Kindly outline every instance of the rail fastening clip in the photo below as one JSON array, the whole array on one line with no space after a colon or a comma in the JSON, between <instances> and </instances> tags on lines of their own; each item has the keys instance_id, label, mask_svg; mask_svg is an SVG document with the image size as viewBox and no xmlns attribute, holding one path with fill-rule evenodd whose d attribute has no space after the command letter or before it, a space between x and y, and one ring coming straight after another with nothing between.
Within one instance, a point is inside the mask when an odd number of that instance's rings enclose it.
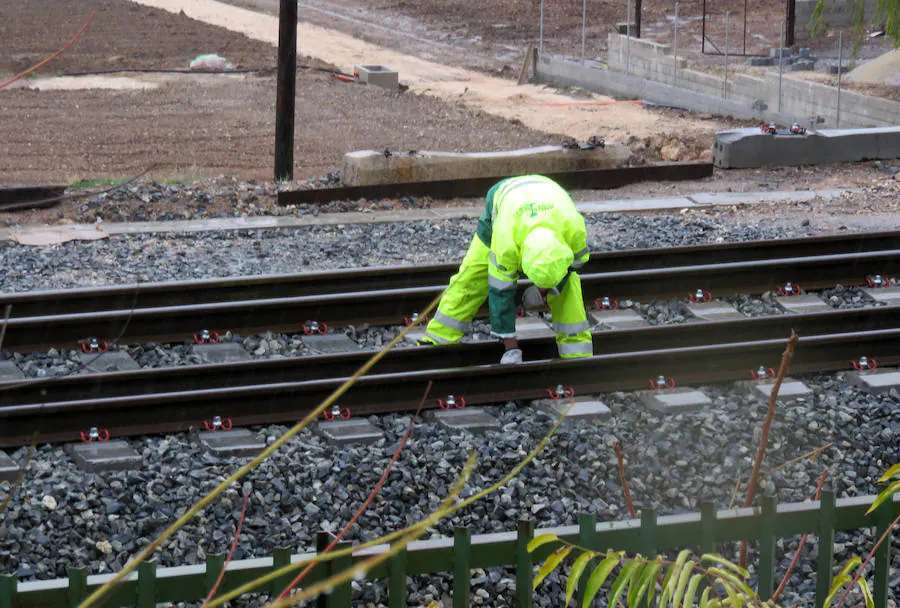
<instances>
[{"instance_id":1,"label":"rail fastening clip","mask_svg":"<svg viewBox=\"0 0 900 608\"><path fill-rule=\"evenodd\" d=\"M108 351L109 346L107 341L98 339L94 337L91 337L79 342L81 350L86 354L95 353L103 353Z\"/></svg>"},{"instance_id":2,"label":"rail fastening clip","mask_svg":"<svg viewBox=\"0 0 900 608\"><path fill-rule=\"evenodd\" d=\"M458 409L462 409L466 407L466 400L462 397L456 397L451 394L447 396L446 400L438 399L437 402L441 410Z\"/></svg>"},{"instance_id":3,"label":"rail fastening clip","mask_svg":"<svg viewBox=\"0 0 900 608\"><path fill-rule=\"evenodd\" d=\"M770 367L766 367L761 365L757 370L750 370L749 373L751 377L755 380L766 380L773 379L777 376L774 368Z\"/></svg>"},{"instance_id":4,"label":"rail fastening clip","mask_svg":"<svg viewBox=\"0 0 900 608\"><path fill-rule=\"evenodd\" d=\"M234 427L231 419L226 417L224 418L216 414L212 420L204 420L203 423L207 431L212 432L220 430L230 430Z\"/></svg>"},{"instance_id":5,"label":"rail fastening clip","mask_svg":"<svg viewBox=\"0 0 900 608\"><path fill-rule=\"evenodd\" d=\"M215 331L210 332L208 329L203 329L201 332L193 334L194 344L215 344L219 343L221 339L219 333Z\"/></svg>"},{"instance_id":6,"label":"rail fastening clip","mask_svg":"<svg viewBox=\"0 0 900 608\"><path fill-rule=\"evenodd\" d=\"M323 417L328 421L333 421L339 418L345 420L349 420L351 417L351 412L349 408L341 408L339 405L335 404L328 410L323 411Z\"/></svg>"},{"instance_id":7,"label":"rail fastening clip","mask_svg":"<svg viewBox=\"0 0 900 608\"><path fill-rule=\"evenodd\" d=\"M663 375L659 375L656 380L650 378L649 383L653 390L662 390L675 388L676 384L674 378L665 376Z\"/></svg>"},{"instance_id":8,"label":"rail fastening clip","mask_svg":"<svg viewBox=\"0 0 900 608\"><path fill-rule=\"evenodd\" d=\"M575 391L573 387L569 385L558 384L555 389L547 389L548 396L552 399L570 399L575 397Z\"/></svg>"},{"instance_id":9,"label":"rail fastening clip","mask_svg":"<svg viewBox=\"0 0 900 608\"><path fill-rule=\"evenodd\" d=\"M323 335L328 333L329 329L326 323L319 323L315 320L307 321L303 327L303 333L306 335Z\"/></svg>"},{"instance_id":10,"label":"rail fastening clip","mask_svg":"<svg viewBox=\"0 0 900 608\"><path fill-rule=\"evenodd\" d=\"M795 284L789 281L783 286L779 286L777 289L777 293L781 296L785 297L792 296L797 296L801 295L801 288L799 284Z\"/></svg>"},{"instance_id":11,"label":"rail fastening clip","mask_svg":"<svg viewBox=\"0 0 900 608\"><path fill-rule=\"evenodd\" d=\"M619 308L619 302L615 299L604 296L604 297L594 301L593 306L595 310L614 310Z\"/></svg>"},{"instance_id":12,"label":"rail fastening clip","mask_svg":"<svg viewBox=\"0 0 900 608\"><path fill-rule=\"evenodd\" d=\"M858 360L851 360L850 363L854 370L859 371L870 371L874 370L878 368L877 360L869 358L865 356L861 356Z\"/></svg>"},{"instance_id":13,"label":"rail fastening clip","mask_svg":"<svg viewBox=\"0 0 900 608\"><path fill-rule=\"evenodd\" d=\"M712 301L712 295L709 291L701 289L697 289L695 293L687 295L689 299L693 304L702 303L707 303Z\"/></svg>"},{"instance_id":14,"label":"rail fastening clip","mask_svg":"<svg viewBox=\"0 0 900 608\"><path fill-rule=\"evenodd\" d=\"M110 432L106 429L99 429L96 427L91 427L86 434L84 431L80 432L80 436L83 443L91 443L95 441L100 442L107 442L110 438Z\"/></svg>"}]
</instances>

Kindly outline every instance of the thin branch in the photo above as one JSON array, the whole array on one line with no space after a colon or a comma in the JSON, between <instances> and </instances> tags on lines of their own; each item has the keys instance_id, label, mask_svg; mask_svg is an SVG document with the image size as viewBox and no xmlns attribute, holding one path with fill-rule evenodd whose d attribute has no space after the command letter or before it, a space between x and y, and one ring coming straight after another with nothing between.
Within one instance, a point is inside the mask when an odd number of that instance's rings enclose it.
<instances>
[{"instance_id":1,"label":"thin branch","mask_svg":"<svg viewBox=\"0 0 900 608\"><path fill-rule=\"evenodd\" d=\"M815 463L818 458L821 454L825 450L833 446L833 441L803 454L774 468L763 474L762 475L763 479L769 477L775 473L787 467L810 457L812 462Z\"/></svg>"},{"instance_id":2,"label":"thin branch","mask_svg":"<svg viewBox=\"0 0 900 608\"><path fill-rule=\"evenodd\" d=\"M5 87L22 78L27 76L48 63L68 50L80 37L94 18L97 12L93 12L83 26L67 44L61 49L34 66L8 80L0 84L0 90Z\"/></svg>"},{"instance_id":3,"label":"thin branch","mask_svg":"<svg viewBox=\"0 0 900 608\"><path fill-rule=\"evenodd\" d=\"M791 361L799 336L792 330L791 335L787 343L773 388L770 395L767 412L762 427L759 445L749 482L744 507L752 507L759 481L760 471L767 447L769 432L775 413L777 397ZM739 566L746 568L747 556L747 541L742 541L740 549Z\"/></svg>"},{"instance_id":4,"label":"thin branch","mask_svg":"<svg viewBox=\"0 0 900 608\"><path fill-rule=\"evenodd\" d=\"M841 596L840 600L837 605L837 608L841 608L849 593L856 585L862 575L865 568L872 558L879 547L890 535L894 527L900 520L900 514L890 524L874 546L858 569L856 574Z\"/></svg>"},{"instance_id":5,"label":"thin branch","mask_svg":"<svg viewBox=\"0 0 900 608\"><path fill-rule=\"evenodd\" d=\"M624 464L624 457L621 445L617 440L614 445L618 463L618 468L626 502L627 507L632 518L636 518L636 512L631 497L629 487L627 481Z\"/></svg>"},{"instance_id":6,"label":"thin branch","mask_svg":"<svg viewBox=\"0 0 900 608\"><path fill-rule=\"evenodd\" d=\"M231 548L223 566L215 583L200 608L205 607L215 594L219 587L223 579L229 563L231 562L239 540L246 513L249 496L249 492L245 491L244 495L242 508L237 527L234 540Z\"/></svg>"},{"instance_id":7,"label":"thin branch","mask_svg":"<svg viewBox=\"0 0 900 608\"><path fill-rule=\"evenodd\" d=\"M3 322L2 327L0 327L0 350L2 350L2 347L10 316L11 316L12 304L6 304Z\"/></svg>"},{"instance_id":8,"label":"thin branch","mask_svg":"<svg viewBox=\"0 0 900 608\"><path fill-rule=\"evenodd\" d=\"M398 459L414 429L415 422L421 412L433 386L433 382L430 380L415 413L411 419L408 428L392 458L386 467L380 478L360 508L341 531L321 553L328 553L335 547L367 509L381 489ZM313 568L315 564L309 564L282 592L277 599L284 599L296 585L300 583Z\"/></svg>"}]
</instances>

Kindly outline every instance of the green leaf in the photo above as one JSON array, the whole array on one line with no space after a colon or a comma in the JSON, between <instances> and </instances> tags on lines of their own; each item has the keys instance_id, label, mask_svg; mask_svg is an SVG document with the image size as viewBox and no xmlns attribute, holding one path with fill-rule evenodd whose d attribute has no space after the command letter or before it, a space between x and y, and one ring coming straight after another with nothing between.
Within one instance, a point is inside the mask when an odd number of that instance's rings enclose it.
<instances>
[{"instance_id":1,"label":"green leaf","mask_svg":"<svg viewBox=\"0 0 900 608\"><path fill-rule=\"evenodd\" d=\"M543 545L551 542L559 540L557 536L553 534L542 534L536 537L529 542L527 546L527 552L532 553L538 548Z\"/></svg>"},{"instance_id":2,"label":"green leaf","mask_svg":"<svg viewBox=\"0 0 900 608\"><path fill-rule=\"evenodd\" d=\"M673 606L677 607L681 602L686 586L692 571L696 564L692 559L684 566L677 582L676 590L673 599Z\"/></svg>"},{"instance_id":3,"label":"green leaf","mask_svg":"<svg viewBox=\"0 0 900 608\"><path fill-rule=\"evenodd\" d=\"M844 586L852 580L850 576L846 574L840 574L833 579L832 586L823 604L823 608L829 608L833 602L836 595Z\"/></svg>"},{"instance_id":4,"label":"green leaf","mask_svg":"<svg viewBox=\"0 0 900 608\"><path fill-rule=\"evenodd\" d=\"M730 572L714 567L712 567L707 570L710 575L717 576L731 583L731 584L736 590L738 589L749 596L752 596L754 593L744 581Z\"/></svg>"},{"instance_id":5,"label":"green leaf","mask_svg":"<svg viewBox=\"0 0 900 608\"><path fill-rule=\"evenodd\" d=\"M849 575L851 571L857 567L862 564L862 560L859 556L855 556L850 558L840 571L838 576Z\"/></svg>"},{"instance_id":6,"label":"green leaf","mask_svg":"<svg viewBox=\"0 0 900 608\"><path fill-rule=\"evenodd\" d=\"M536 589L541 582L551 573L552 573L572 550L572 546L563 546L549 556L543 565L539 569L538 573L533 582L533 589Z\"/></svg>"},{"instance_id":7,"label":"green leaf","mask_svg":"<svg viewBox=\"0 0 900 608\"><path fill-rule=\"evenodd\" d=\"M630 562L624 566L612 586L610 592L610 598L607 606L615 607L620 597L625 590L628 584L638 571L642 564L638 555L635 560Z\"/></svg>"},{"instance_id":8,"label":"green leaf","mask_svg":"<svg viewBox=\"0 0 900 608\"><path fill-rule=\"evenodd\" d=\"M744 569L737 565L715 554L704 554L701 558L701 562L713 562L723 566L745 579L749 577L749 573Z\"/></svg>"},{"instance_id":9,"label":"green leaf","mask_svg":"<svg viewBox=\"0 0 900 608\"><path fill-rule=\"evenodd\" d=\"M690 582L684 595L684 599L682 604L682 608L692 608L696 592L700 583L705 577L705 575L701 573L691 576ZM678 608L678 606L673 604L673 608Z\"/></svg>"},{"instance_id":10,"label":"green leaf","mask_svg":"<svg viewBox=\"0 0 900 608\"><path fill-rule=\"evenodd\" d=\"M631 607L638 607L638 596L645 577L649 570L652 564L648 562L642 562L640 566L636 571L635 575L631 578L627 595L627 605Z\"/></svg>"},{"instance_id":11,"label":"green leaf","mask_svg":"<svg viewBox=\"0 0 900 608\"><path fill-rule=\"evenodd\" d=\"M874 599L868 584L864 577L861 576L858 580L857 584L861 591L866 603L866 608L875 608Z\"/></svg>"},{"instance_id":12,"label":"green leaf","mask_svg":"<svg viewBox=\"0 0 900 608\"><path fill-rule=\"evenodd\" d=\"M646 594L648 606L652 606L656 588L656 582L663 565L660 558L657 558L657 561L651 564L650 570L645 577L642 583L637 597L637 601L640 602L641 598Z\"/></svg>"},{"instance_id":13,"label":"green leaf","mask_svg":"<svg viewBox=\"0 0 900 608\"><path fill-rule=\"evenodd\" d=\"M866 513L867 516L874 511L884 502L893 496L896 492L900 491L900 480L894 482L881 492Z\"/></svg>"},{"instance_id":14,"label":"green leaf","mask_svg":"<svg viewBox=\"0 0 900 608\"><path fill-rule=\"evenodd\" d=\"M662 608L666 607L674 592L680 572L683 567L684 563L691 553L689 550L682 550L679 554L672 566L668 568L661 587L661 592L658 605Z\"/></svg>"},{"instance_id":15,"label":"green leaf","mask_svg":"<svg viewBox=\"0 0 900 608\"><path fill-rule=\"evenodd\" d=\"M897 463L889 468L882 476L878 481L881 483L887 482L887 481L895 476L900 475L900 463Z\"/></svg>"},{"instance_id":16,"label":"green leaf","mask_svg":"<svg viewBox=\"0 0 900 608\"><path fill-rule=\"evenodd\" d=\"M621 554L607 554L607 557L598 564L591 574L588 580L582 604L582 608L589 607L594 598L612 571L619 563L621 558Z\"/></svg>"},{"instance_id":17,"label":"green leaf","mask_svg":"<svg viewBox=\"0 0 900 608\"><path fill-rule=\"evenodd\" d=\"M729 596L727 602L731 604L731 608L740 608L740 603L734 586L728 581L720 576L715 579L714 583L721 583ZM712 568L707 571L712 575Z\"/></svg>"},{"instance_id":18,"label":"green leaf","mask_svg":"<svg viewBox=\"0 0 900 608\"><path fill-rule=\"evenodd\" d=\"M709 605L709 597L713 587L707 587L704 591L701 596L700 602L699 604L700 608L707 608Z\"/></svg>"},{"instance_id":19,"label":"green leaf","mask_svg":"<svg viewBox=\"0 0 900 608\"><path fill-rule=\"evenodd\" d=\"M565 606L568 606L574 594L581 576L588 563L596 554L587 550L577 558L573 565L568 578L566 588L566 601Z\"/></svg>"}]
</instances>

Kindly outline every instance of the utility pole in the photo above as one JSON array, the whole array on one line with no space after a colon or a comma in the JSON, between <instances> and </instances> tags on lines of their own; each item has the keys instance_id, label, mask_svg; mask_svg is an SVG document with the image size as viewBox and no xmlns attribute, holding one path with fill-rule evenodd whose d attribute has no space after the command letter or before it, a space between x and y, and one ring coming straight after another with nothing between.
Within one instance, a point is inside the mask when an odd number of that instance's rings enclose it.
<instances>
[{"instance_id":1,"label":"utility pole","mask_svg":"<svg viewBox=\"0 0 900 608\"><path fill-rule=\"evenodd\" d=\"M642 0L635 0L634 35L637 39L641 38L641 22L642 4Z\"/></svg>"},{"instance_id":2,"label":"utility pole","mask_svg":"<svg viewBox=\"0 0 900 608\"><path fill-rule=\"evenodd\" d=\"M297 0L280 0L279 19L279 41L277 61L277 78L274 179L278 181L293 181L293 161L295 110L297 52L298 6Z\"/></svg>"}]
</instances>

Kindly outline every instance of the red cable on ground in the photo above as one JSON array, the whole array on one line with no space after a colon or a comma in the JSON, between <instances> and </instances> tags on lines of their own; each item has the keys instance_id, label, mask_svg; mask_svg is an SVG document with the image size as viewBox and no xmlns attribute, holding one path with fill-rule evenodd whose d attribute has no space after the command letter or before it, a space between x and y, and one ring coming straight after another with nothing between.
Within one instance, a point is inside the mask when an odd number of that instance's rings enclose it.
<instances>
[{"instance_id":1,"label":"red cable on ground","mask_svg":"<svg viewBox=\"0 0 900 608\"><path fill-rule=\"evenodd\" d=\"M326 554L332 550L349 530L352 525L360 518L378 493L385 482L393 466L397 461L409 438L414 428L415 420L419 416L432 387L433 382L429 381L422 399L419 404L415 414L411 419L409 426L391 460L388 464L381 477L364 503L343 529L324 550L321 554ZM310 563L282 592L277 599L285 599L294 587L300 583L316 564Z\"/></svg>"},{"instance_id":2,"label":"red cable on ground","mask_svg":"<svg viewBox=\"0 0 900 608\"><path fill-rule=\"evenodd\" d=\"M201 606L203 608L214 596L224 576L228 566L231 561L237 546L240 536L242 527L244 520L249 496L248 492L244 494L244 498L241 513L238 524L233 543L222 569L215 583Z\"/></svg>"},{"instance_id":3,"label":"red cable on ground","mask_svg":"<svg viewBox=\"0 0 900 608\"><path fill-rule=\"evenodd\" d=\"M79 38L93 20L96 14L94 11L82 27L68 43L64 47L41 62L0 85L0 89L1 89L30 74L48 63L69 49Z\"/></svg>"}]
</instances>

